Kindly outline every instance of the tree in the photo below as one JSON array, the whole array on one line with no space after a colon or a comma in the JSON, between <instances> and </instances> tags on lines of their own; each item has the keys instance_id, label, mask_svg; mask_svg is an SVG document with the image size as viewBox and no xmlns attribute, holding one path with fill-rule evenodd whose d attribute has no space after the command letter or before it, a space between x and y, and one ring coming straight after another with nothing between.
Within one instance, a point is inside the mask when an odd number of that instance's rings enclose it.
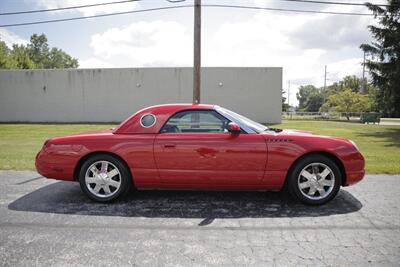
<instances>
[{"instance_id":1,"label":"tree","mask_svg":"<svg viewBox=\"0 0 400 267\"><path fill-rule=\"evenodd\" d=\"M284 96L284 95L286 92L282 90L282 111L285 112L289 111L289 106L286 102L285 104L287 98L285 97Z\"/></svg>"},{"instance_id":2,"label":"tree","mask_svg":"<svg viewBox=\"0 0 400 267\"><path fill-rule=\"evenodd\" d=\"M26 47L22 45L18 45L14 44L11 52L11 56L14 62L15 66L15 68L20 69L34 69L35 67L35 65L31 59L30 60L29 54Z\"/></svg>"},{"instance_id":3,"label":"tree","mask_svg":"<svg viewBox=\"0 0 400 267\"><path fill-rule=\"evenodd\" d=\"M304 86L300 86L298 93L296 93L296 96L299 102L299 110L303 110L306 106L306 104L307 100L311 93L311 92L319 90L314 86L312 85L306 85Z\"/></svg>"},{"instance_id":4,"label":"tree","mask_svg":"<svg viewBox=\"0 0 400 267\"><path fill-rule=\"evenodd\" d=\"M11 50L9 49L4 41L0 41L0 69L9 69L16 68L16 64L14 60L11 55Z\"/></svg>"},{"instance_id":5,"label":"tree","mask_svg":"<svg viewBox=\"0 0 400 267\"><path fill-rule=\"evenodd\" d=\"M332 85L328 87L328 90L331 91L337 92L342 91L347 88L349 88L354 92L359 92L361 91L361 87L363 83L363 82L362 78L358 78L357 76L353 75L349 76L347 76L342 79L341 81L333 83Z\"/></svg>"},{"instance_id":6,"label":"tree","mask_svg":"<svg viewBox=\"0 0 400 267\"><path fill-rule=\"evenodd\" d=\"M8 48L5 42L0 41L0 69L44 69L67 68L77 68L79 65L78 60L72 57L62 50L58 48L49 48L47 37L43 34L39 35L37 34L33 34L30 39L30 43L27 45L13 45L12 49Z\"/></svg>"},{"instance_id":7,"label":"tree","mask_svg":"<svg viewBox=\"0 0 400 267\"><path fill-rule=\"evenodd\" d=\"M370 44L362 44L360 47L364 52L372 56L372 59L366 61L366 66L369 70L372 77L372 82L378 89L376 96L377 98L377 105L380 111L389 116L400 116L400 6L398 0L388 0L388 6L382 7L367 3L368 8L373 12L380 25L379 26L369 25L368 27L375 41Z\"/></svg>"},{"instance_id":8,"label":"tree","mask_svg":"<svg viewBox=\"0 0 400 267\"><path fill-rule=\"evenodd\" d=\"M79 64L77 59L73 58L62 50L57 48L52 48L49 54L49 58L48 63L45 67L46 68L52 68L50 69L57 68L76 68L80 65Z\"/></svg>"},{"instance_id":9,"label":"tree","mask_svg":"<svg viewBox=\"0 0 400 267\"><path fill-rule=\"evenodd\" d=\"M319 89L312 85L308 85L304 86L300 86L299 91L296 95L296 96L299 101L299 110L304 111L314 112L318 112L323 103L324 99L324 96L321 89Z\"/></svg>"},{"instance_id":10,"label":"tree","mask_svg":"<svg viewBox=\"0 0 400 267\"><path fill-rule=\"evenodd\" d=\"M372 101L370 99L368 95L361 94L361 93L354 92L349 88L347 88L342 91L329 96L323 108L329 108L333 111L338 112L342 112L346 113L347 120L351 119L350 118L350 112L361 112L370 111L372 105Z\"/></svg>"},{"instance_id":11,"label":"tree","mask_svg":"<svg viewBox=\"0 0 400 267\"><path fill-rule=\"evenodd\" d=\"M35 34L33 34L30 39L30 43L27 46L28 52L30 57L34 63L36 67L42 69L47 67L44 66L48 65L49 49L47 41L48 41L46 35L42 34L41 35Z\"/></svg>"},{"instance_id":12,"label":"tree","mask_svg":"<svg viewBox=\"0 0 400 267\"><path fill-rule=\"evenodd\" d=\"M320 109L324 102L324 97L320 90L311 93L308 98L306 102L305 111L312 112L316 112L320 111Z\"/></svg>"}]
</instances>

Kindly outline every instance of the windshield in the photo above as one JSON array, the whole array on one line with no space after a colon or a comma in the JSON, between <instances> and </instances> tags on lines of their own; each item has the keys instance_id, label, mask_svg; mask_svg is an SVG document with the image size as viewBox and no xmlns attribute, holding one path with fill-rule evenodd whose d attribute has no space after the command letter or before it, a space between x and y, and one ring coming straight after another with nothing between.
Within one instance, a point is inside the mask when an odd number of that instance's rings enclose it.
<instances>
[{"instance_id":1,"label":"windshield","mask_svg":"<svg viewBox=\"0 0 400 267\"><path fill-rule=\"evenodd\" d=\"M232 111L221 107L217 107L216 110L223 114L227 114L227 115L236 119L237 121L235 122L239 124L239 125L243 124L245 125L249 128L258 133L268 130L268 127L267 127L248 118L236 113Z\"/></svg>"}]
</instances>

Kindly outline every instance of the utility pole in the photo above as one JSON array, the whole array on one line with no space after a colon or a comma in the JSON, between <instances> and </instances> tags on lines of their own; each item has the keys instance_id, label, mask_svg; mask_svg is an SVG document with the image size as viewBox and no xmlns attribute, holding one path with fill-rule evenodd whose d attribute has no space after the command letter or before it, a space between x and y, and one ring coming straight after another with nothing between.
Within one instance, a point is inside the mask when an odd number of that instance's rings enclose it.
<instances>
[{"instance_id":1,"label":"utility pole","mask_svg":"<svg viewBox=\"0 0 400 267\"><path fill-rule=\"evenodd\" d=\"M200 99L201 77L201 0L195 0L194 5L194 55L193 78L193 103L196 104L200 103Z\"/></svg>"},{"instance_id":2,"label":"utility pole","mask_svg":"<svg viewBox=\"0 0 400 267\"><path fill-rule=\"evenodd\" d=\"M324 91L322 92L323 94L323 104L325 103L326 99L326 89L327 73L327 65L325 65L324 78Z\"/></svg>"},{"instance_id":3,"label":"utility pole","mask_svg":"<svg viewBox=\"0 0 400 267\"><path fill-rule=\"evenodd\" d=\"M324 93L326 91L326 87L327 75L327 65L325 65L324 80Z\"/></svg>"},{"instance_id":4,"label":"utility pole","mask_svg":"<svg viewBox=\"0 0 400 267\"><path fill-rule=\"evenodd\" d=\"M287 97L288 101L288 111L290 114L290 119L292 119L292 110L290 108L290 80L288 80L288 99Z\"/></svg>"},{"instance_id":5,"label":"utility pole","mask_svg":"<svg viewBox=\"0 0 400 267\"><path fill-rule=\"evenodd\" d=\"M366 90L366 86L365 73L365 66L366 54L364 50L363 59L363 64L362 79L361 89L361 93L364 94Z\"/></svg>"},{"instance_id":6,"label":"utility pole","mask_svg":"<svg viewBox=\"0 0 400 267\"><path fill-rule=\"evenodd\" d=\"M290 80L288 80L288 107L290 110Z\"/></svg>"}]
</instances>

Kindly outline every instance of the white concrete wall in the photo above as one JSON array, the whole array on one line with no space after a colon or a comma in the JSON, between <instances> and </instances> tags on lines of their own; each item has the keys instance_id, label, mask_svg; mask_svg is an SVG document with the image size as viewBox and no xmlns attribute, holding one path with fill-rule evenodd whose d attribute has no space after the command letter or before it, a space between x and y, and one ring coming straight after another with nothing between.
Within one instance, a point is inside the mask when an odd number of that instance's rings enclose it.
<instances>
[{"instance_id":1,"label":"white concrete wall","mask_svg":"<svg viewBox=\"0 0 400 267\"><path fill-rule=\"evenodd\" d=\"M0 122L116 122L121 121L140 109L152 105L166 103L183 103L192 101L192 68L134 68L130 69L88 69L66 70L0 70ZM281 106L282 68L202 68L201 103L217 104L233 110L260 122L277 123L281 121Z\"/></svg>"}]
</instances>

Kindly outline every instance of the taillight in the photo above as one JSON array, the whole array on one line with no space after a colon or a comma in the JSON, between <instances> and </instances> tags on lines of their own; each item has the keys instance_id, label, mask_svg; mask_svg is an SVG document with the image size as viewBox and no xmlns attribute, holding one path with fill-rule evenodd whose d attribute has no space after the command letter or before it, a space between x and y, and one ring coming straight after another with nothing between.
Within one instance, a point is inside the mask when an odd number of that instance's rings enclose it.
<instances>
[{"instance_id":1,"label":"taillight","mask_svg":"<svg viewBox=\"0 0 400 267\"><path fill-rule=\"evenodd\" d=\"M48 152L49 144L50 139L49 139L45 141L43 145L43 150L47 152Z\"/></svg>"}]
</instances>

